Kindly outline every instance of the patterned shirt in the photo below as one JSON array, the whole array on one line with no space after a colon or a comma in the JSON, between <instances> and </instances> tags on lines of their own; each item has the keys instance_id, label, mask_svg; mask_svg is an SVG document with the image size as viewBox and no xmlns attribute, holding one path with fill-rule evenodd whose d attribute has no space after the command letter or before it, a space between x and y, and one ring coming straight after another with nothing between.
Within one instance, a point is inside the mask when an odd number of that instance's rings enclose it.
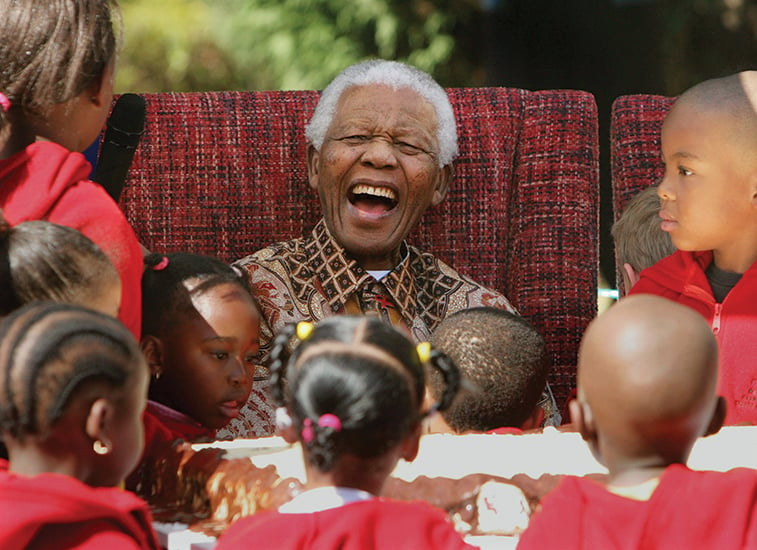
<instances>
[{"instance_id":1,"label":"patterned shirt","mask_svg":"<svg viewBox=\"0 0 757 550\"><path fill-rule=\"evenodd\" d=\"M264 363L274 334L289 323L301 321L317 321L329 316L341 314L373 314L381 316L417 341L426 341L440 322L452 313L471 307L486 306L515 311L512 305L502 294L479 285L430 254L403 242L400 263L378 281L345 252L330 233L322 218L308 236L271 245L238 261L235 265L247 270L254 293L262 311L260 361ZM257 435L268 435L273 432L272 406L266 399L267 385L264 381L255 385L248 406L243 408L241 416L218 433L225 436L246 437Z\"/></svg>"}]
</instances>

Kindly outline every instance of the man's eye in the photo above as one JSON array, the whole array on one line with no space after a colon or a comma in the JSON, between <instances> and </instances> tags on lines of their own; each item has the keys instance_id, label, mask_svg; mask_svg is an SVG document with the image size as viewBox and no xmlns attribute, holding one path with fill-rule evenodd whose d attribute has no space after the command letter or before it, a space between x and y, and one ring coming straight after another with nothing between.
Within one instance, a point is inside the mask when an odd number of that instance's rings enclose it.
<instances>
[{"instance_id":1,"label":"man's eye","mask_svg":"<svg viewBox=\"0 0 757 550\"><path fill-rule=\"evenodd\" d=\"M415 145L405 142L400 141L394 143L395 147L404 154L409 155L417 155L425 152L425 150Z\"/></svg>"},{"instance_id":2,"label":"man's eye","mask_svg":"<svg viewBox=\"0 0 757 550\"><path fill-rule=\"evenodd\" d=\"M363 135L353 135L347 136L340 139L344 143L355 145L364 143L370 139L369 136Z\"/></svg>"}]
</instances>

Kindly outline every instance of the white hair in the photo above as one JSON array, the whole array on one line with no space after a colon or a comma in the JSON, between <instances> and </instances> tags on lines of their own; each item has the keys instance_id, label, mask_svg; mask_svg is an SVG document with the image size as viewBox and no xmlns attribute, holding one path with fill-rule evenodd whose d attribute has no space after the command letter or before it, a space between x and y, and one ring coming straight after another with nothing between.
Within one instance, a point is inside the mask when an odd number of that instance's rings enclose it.
<instances>
[{"instance_id":1,"label":"white hair","mask_svg":"<svg viewBox=\"0 0 757 550\"><path fill-rule=\"evenodd\" d=\"M415 91L431 104L437 116L437 130L436 135L439 146L438 162L440 167L450 164L458 153L456 123L454 113L446 91L428 74L414 67L400 62L383 60L369 60L352 65L343 70L322 92L313 116L305 129L306 137L316 150L321 150L327 131L333 120L338 102L344 91L352 87L373 84L390 86L394 89L409 88Z\"/></svg>"}]
</instances>

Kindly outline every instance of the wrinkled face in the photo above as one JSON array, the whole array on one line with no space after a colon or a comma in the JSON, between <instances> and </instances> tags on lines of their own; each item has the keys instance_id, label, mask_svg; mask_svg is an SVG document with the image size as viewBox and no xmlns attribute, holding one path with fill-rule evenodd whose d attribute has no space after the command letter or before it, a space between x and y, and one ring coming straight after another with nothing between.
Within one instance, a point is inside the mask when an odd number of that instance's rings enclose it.
<instances>
[{"instance_id":1,"label":"wrinkled face","mask_svg":"<svg viewBox=\"0 0 757 550\"><path fill-rule=\"evenodd\" d=\"M236 284L228 283L213 287L192 299L197 314L181 322L175 330L163 338L163 369L159 382L163 395L170 396L169 405L191 417L208 428L217 429L226 425L233 418L238 416L250 393L255 369L255 356L259 347L260 317L251 297Z\"/></svg>"},{"instance_id":2,"label":"wrinkled face","mask_svg":"<svg viewBox=\"0 0 757 550\"><path fill-rule=\"evenodd\" d=\"M425 210L443 200L450 171L449 167L439 168L437 158L438 149L436 116L432 105L416 92L407 88L395 90L382 84L349 88L340 98L335 115L320 151L309 150L308 164L310 185L318 191L327 225L338 242L366 269L391 269L398 262L400 244L417 224Z\"/></svg>"},{"instance_id":3,"label":"wrinkled face","mask_svg":"<svg viewBox=\"0 0 757 550\"><path fill-rule=\"evenodd\" d=\"M754 155L749 159L733 136L732 130L722 115L697 108L689 103L675 105L664 122L661 138L665 175L658 189L661 202L662 229L670 233L673 243L678 249L692 251L713 249L717 266L724 270L741 271L739 262L757 243L757 237L754 233L756 205L754 193L755 171Z\"/></svg>"}]
</instances>

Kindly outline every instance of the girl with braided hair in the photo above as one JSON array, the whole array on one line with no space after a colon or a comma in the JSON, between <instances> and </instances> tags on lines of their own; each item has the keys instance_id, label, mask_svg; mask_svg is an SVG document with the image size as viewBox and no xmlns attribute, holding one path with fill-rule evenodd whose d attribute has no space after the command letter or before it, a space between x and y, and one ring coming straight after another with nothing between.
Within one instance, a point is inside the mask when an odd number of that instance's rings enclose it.
<instances>
[{"instance_id":1,"label":"girl with braided hair","mask_svg":"<svg viewBox=\"0 0 757 550\"><path fill-rule=\"evenodd\" d=\"M289 442L300 441L307 478L306 490L275 511L263 512L237 520L218 541L218 550L243 547L253 541L264 541L267 547L283 549L313 549L340 548L344 550L380 548L447 549L470 548L455 531L444 512L424 502L405 502L379 498L383 485L401 458L410 461L417 456L422 419L434 410L447 408L461 383L457 368L447 356L423 343L417 347L392 326L372 317L337 316L325 319L314 325L303 322L285 327L274 340L270 357L271 393L278 405L277 420L279 432ZM424 411L424 367L427 363L441 371L448 385L438 403ZM290 354L291 339L297 340Z\"/></svg>"},{"instance_id":2,"label":"girl with braided hair","mask_svg":"<svg viewBox=\"0 0 757 550\"><path fill-rule=\"evenodd\" d=\"M9 461L0 461L0 548L67 549L159 549L152 527L147 504L132 494L117 487L137 462L143 445L142 413L146 402L148 370L137 344L124 326L114 318L79 306L49 302L32 302L14 311L0 323L0 429L9 450Z\"/></svg>"}]
</instances>

